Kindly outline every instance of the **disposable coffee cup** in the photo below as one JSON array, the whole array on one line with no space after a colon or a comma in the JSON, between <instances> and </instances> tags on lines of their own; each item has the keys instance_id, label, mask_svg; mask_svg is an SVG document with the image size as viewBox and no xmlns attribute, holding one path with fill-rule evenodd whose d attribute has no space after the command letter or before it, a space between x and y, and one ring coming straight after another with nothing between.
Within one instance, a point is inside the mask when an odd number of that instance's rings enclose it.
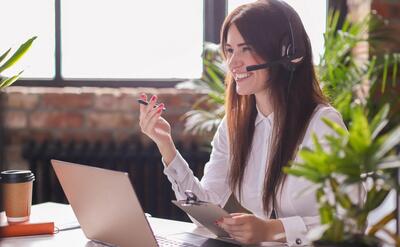
<instances>
[{"instance_id":1,"label":"disposable coffee cup","mask_svg":"<svg viewBox=\"0 0 400 247\"><path fill-rule=\"evenodd\" d=\"M3 207L9 223L18 223L28 221L30 216L32 200L32 196L33 182L35 178L34 174L29 170L8 170L0 173L0 181L2 188L2 197Z\"/></svg>"}]
</instances>

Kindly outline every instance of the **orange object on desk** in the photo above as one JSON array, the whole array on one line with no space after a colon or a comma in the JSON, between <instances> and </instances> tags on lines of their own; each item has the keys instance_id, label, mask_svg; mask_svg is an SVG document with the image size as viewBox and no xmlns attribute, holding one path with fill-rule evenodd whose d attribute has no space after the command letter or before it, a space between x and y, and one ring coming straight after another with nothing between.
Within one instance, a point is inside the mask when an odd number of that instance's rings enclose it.
<instances>
[{"instance_id":1,"label":"orange object on desk","mask_svg":"<svg viewBox=\"0 0 400 247\"><path fill-rule=\"evenodd\" d=\"M0 237L10 237L19 236L36 235L49 234L53 234L55 230L54 226L54 222L37 222L33 223L29 222L25 222L23 223L13 224L1 225L0 228Z\"/></svg>"}]
</instances>

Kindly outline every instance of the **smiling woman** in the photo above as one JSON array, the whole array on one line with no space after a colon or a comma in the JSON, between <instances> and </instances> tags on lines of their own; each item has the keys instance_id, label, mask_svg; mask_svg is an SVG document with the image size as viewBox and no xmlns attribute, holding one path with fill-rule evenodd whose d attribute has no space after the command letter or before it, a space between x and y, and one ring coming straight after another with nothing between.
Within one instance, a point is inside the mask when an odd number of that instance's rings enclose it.
<instances>
[{"instance_id":1,"label":"smiling woman","mask_svg":"<svg viewBox=\"0 0 400 247\"><path fill-rule=\"evenodd\" d=\"M228 217L217 221L218 225L229 233L231 237L245 244L250 244L268 241L283 241L294 247L307 243L306 232L319 224L319 216L314 192L295 199L294 195L299 194L311 184L293 176L288 176L282 172L282 168L290 166L290 162L297 159L297 150L301 147L313 148L311 137L314 132L319 139L333 132L321 119L328 118L344 128L344 124L339 113L329 105L322 93L315 75L310 41L299 16L291 6L281 0L260 0L237 7L227 16L221 30L221 46L228 69L225 80L226 86L225 115L218 128L213 139L210 160L205 166L203 178L199 181L193 174L189 166L176 149L171 134L171 125L161 116L164 104L158 104L158 97L153 95L148 106L140 105L140 125L142 132L151 138L157 145L163 157L164 171L171 183L177 199L186 199L185 190L191 190L203 201L207 201L224 206L231 196L235 197L250 214L235 212ZM142 93L141 98L147 101L147 95Z\"/></svg>"}]
</instances>

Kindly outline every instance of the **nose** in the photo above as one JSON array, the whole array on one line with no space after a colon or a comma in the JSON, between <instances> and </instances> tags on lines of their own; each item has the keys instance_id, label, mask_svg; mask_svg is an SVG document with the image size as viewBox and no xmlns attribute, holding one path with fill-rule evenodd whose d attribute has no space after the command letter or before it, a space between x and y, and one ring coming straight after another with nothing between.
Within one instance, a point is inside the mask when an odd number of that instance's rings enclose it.
<instances>
[{"instance_id":1,"label":"nose","mask_svg":"<svg viewBox=\"0 0 400 247\"><path fill-rule=\"evenodd\" d=\"M232 72L237 69L241 67L244 64L242 60L239 55L235 51L231 56L229 60L228 59L228 64L229 68Z\"/></svg>"}]
</instances>

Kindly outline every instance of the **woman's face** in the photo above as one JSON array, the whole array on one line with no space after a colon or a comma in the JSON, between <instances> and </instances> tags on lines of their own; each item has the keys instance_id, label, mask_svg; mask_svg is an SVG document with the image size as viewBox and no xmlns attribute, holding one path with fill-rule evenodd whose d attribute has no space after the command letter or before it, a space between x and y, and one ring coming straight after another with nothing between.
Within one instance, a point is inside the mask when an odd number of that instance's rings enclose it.
<instances>
[{"instance_id":1,"label":"woman's face","mask_svg":"<svg viewBox=\"0 0 400 247\"><path fill-rule=\"evenodd\" d=\"M246 44L236 25L231 25L228 31L227 36L227 40L226 44L224 48L229 70L232 74L236 83L236 92L240 95L246 95L264 93L267 91L267 87L266 83L268 79L268 73L266 69L262 69L254 71L248 72L246 71L246 67L251 65L255 65L265 63L265 61L256 54L252 47L248 44Z\"/></svg>"}]
</instances>

